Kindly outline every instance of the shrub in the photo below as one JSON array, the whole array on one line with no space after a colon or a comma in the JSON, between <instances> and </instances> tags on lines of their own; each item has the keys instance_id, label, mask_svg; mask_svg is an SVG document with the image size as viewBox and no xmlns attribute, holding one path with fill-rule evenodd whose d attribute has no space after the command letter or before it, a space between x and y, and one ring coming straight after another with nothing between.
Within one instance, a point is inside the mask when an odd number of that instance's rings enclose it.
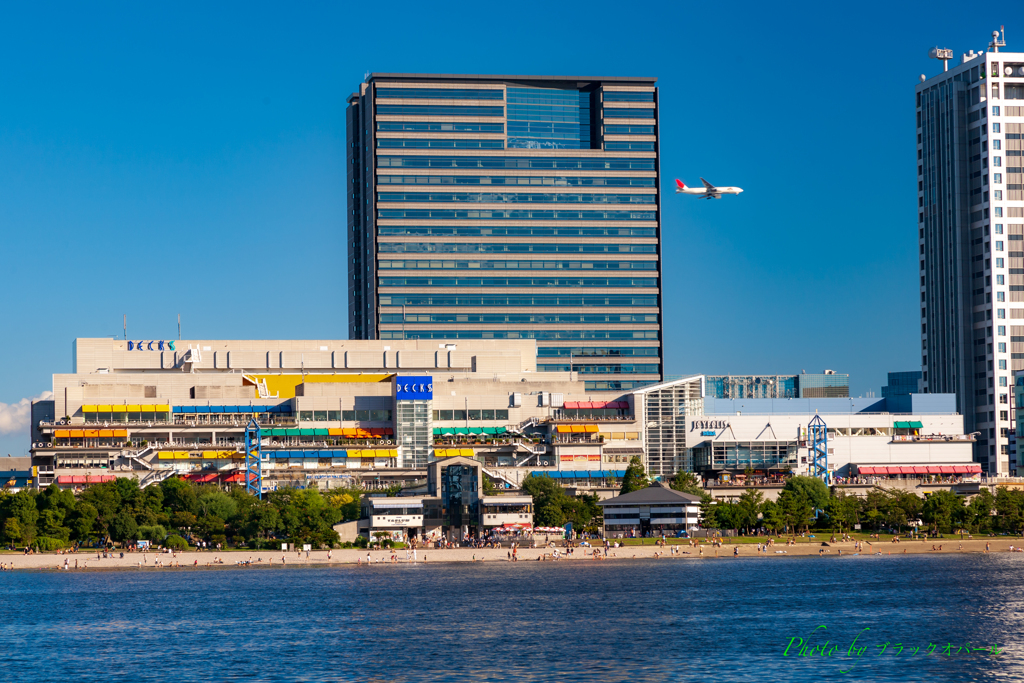
<instances>
[{"instance_id":1,"label":"shrub","mask_svg":"<svg viewBox=\"0 0 1024 683\"><path fill-rule=\"evenodd\" d=\"M163 545L174 550L181 551L185 551L189 549L187 541L183 538L177 535L171 535L164 541Z\"/></svg>"},{"instance_id":2,"label":"shrub","mask_svg":"<svg viewBox=\"0 0 1024 683\"><path fill-rule=\"evenodd\" d=\"M154 543L160 543L167 535L166 529L160 525L155 525L151 526L140 526L138 529L139 538L148 540Z\"/></svg>"},{"instance_id":3,"label":"shrub","mask_svg":"<svg viewBox=\"0 0 1024 683\"><path fill-rule=\"evenodd\" d=\"M41 552L51 552L62 548L67 547L68 543L62 539L49 537L37 537L34 542L34 546Z\"/></svg>"}]
</instances>

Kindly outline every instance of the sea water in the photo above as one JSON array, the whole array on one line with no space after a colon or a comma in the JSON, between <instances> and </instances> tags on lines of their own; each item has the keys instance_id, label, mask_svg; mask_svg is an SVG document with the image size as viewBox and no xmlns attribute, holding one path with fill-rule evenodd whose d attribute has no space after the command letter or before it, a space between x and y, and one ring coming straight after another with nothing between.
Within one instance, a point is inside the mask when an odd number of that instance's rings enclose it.
<instances>
[{"instance_id":1,"label":"sea water","mask_svg":"<svg viewBox=\"0 0 1024 683\"><path fill-rule=\"evenodd\" d=\"M887 556L616 561L506 562L357 566L43 572L0 573L2 679L26 683L41 681L614 681L959 681L1024 679L1024 554Z\"/></svg>"}]
</instances>

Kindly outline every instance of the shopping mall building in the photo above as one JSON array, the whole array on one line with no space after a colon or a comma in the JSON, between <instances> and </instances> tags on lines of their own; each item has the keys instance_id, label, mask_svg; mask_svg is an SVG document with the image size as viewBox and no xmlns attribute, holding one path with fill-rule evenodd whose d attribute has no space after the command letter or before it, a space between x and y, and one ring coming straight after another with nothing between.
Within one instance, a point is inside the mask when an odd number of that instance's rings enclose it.
<instances>
[{"instance_id":1,"label":"shopping mall building","mask_svg":"<svg viewBox=\"0 0 1024 683\"><path fill-rule=\"evenodd\" d=\"M626 391L589 391L576 372L538 372L535 340L205 341L78 339L74 344L73 373L53 375L53 399L33 403L32 464L38 473L36 484L74 488L111 476L138 477L144 486L176 474L208 483L244 483L245 427L253 419L260 426L263 487L348 485L370 491L395 485L422 486L431 463L451 458L472 459L499 489L517 489L527 474L549 476L572 488L616 488L631 457L638 456L652 475L666 478L682 468L712 479L809 471L807 424L818 414L828 425L828 471L842 477L858 475L860 468L971 468L972 435L966 435L950 395L910 395L885 399L837 398L722 399L707 395L703 374Z\"/></svg>"}]
</instances>

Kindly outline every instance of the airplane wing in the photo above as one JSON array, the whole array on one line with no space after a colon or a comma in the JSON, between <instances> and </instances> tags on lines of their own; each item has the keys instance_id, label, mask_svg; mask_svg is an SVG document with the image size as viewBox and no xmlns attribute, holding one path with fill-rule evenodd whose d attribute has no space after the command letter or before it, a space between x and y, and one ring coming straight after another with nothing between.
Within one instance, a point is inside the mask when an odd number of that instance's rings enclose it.
<instances>
[{"instance_id":1,"label":"airplane wing","mask_svg":"<svg viewBox=\"0 0 1024 683\"><path fill-rule=\"evenodd\" d=\"M700 178L701 181L709 192L714 192L717 188L704 179Z\"/></svg>"}]
</instances>

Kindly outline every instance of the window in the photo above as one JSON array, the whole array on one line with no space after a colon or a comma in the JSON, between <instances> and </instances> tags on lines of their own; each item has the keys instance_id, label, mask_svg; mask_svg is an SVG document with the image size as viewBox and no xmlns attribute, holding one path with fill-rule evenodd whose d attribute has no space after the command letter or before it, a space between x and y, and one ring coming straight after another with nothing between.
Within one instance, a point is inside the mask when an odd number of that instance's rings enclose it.
<instances>
[{"instance_id":1,"label":"window","mask_svg":"<svg viewBox=\"0 0 1024 683\"><path fill-rule=\"evenodd\" d=\"M996 247L996 251L1004 251L1004 243L1001 241L996 241L995 243Z\"/></svg>"},{"instance_id":2,"label":"window","mask_svg":"<svg viewBox=\"0 0 1024 683\"><path fill-rule=\"evenodd\" d=\"M375 94L379 98L415 99L471 100L504 100L504 94L502 89L441 89L419 88L384 88L378 87Z\"/></svg>"},{"instance_id":3,"label":"window","mask_svg":"<svg viewBox=\"0 0 1024 683\"><path fill-rule=\"evenodd\" d=\"M1002 325L998 326L997 327L997 332L998 336L1006 336L1006 327Z\"/></svg>"},{"instance_id":4,"label":"window","mask_svg":"<svg viewBox=\"0 0 1024 683\"><path fill-rule=\"evenodd\" d=\"M996 298L997 302L1004 302L1005 300L1005 292L996 292Z\"/></svg>"},{"instance_id":5,"label":"window","mask_svg":"<svg viewBox=\"0 0 1024 683\"><path fill-rule=\"evenodd\" d=\"M610 91L605 90L603 94L603 98L605 102L653 102L654 94L652 91L644 92Z\"/></svg>"},{"instance_id":6,"label":"window","mask_svg":"<svg viewBox=\"0 0 1024 683\"><path fill-rule=\"evenodd\" d=\"M1006 370L1007 368L1007 361L1004 359L1000 359L998 362L998 369L1001 370Z\"/></svg>"},{"instance_id":7,"label":"window","mask_svg":"<svg viewBox=\"0 0 1024 683\"><path fill-rule=\"evenodd\" d=\"M1002 209L1001 207L995 207L994 211L994 215L997 217L1001 217L1003 216Z\"/></svg>"},{"instance_id":8,"label":"window","mask_svg":"<svg viewBox=\"0 0 1024 683\"><path fill-rule=\"evenodd\" d=\"M1004 234L1003 231L1003 224L995 224L995 226L994 230L995 234Z\"/></svg>"},{"instance_id":9,"label":"window","mask_svg":"<svg viewBox=\"0 0 1024 683\"><path fill-rule=\"evenodd\" d=\"M996 258L996 268L1000 268L1004 267L1004 259L1002 258Z\"/></svg>"},{"instance_id":10,"label":"window","mask_svg":"<svg viewBox=\"0 0 1024 683\"><path fill-rule=\"evenodd\" d=\"M1002 174L1000 173L994 173L992 177L993 177L993 184L1001 184L1002 182Z\"/></svg>"},{"instance_id":11,"label":"window","mask_svg":"<svg viewBox=\"0 0 1024 683\"><path fill-rule=\"evenodd\" d=\"M999 308L1001 309L997 309L997 318L1000 319L1004 319L1006 318L1005 309Z\"/></svg>"},{"instance_id":12,"label":"window","mask_svg":"<svg viewBox=\"0 0 1024 683\"><path fill-rule=\"evenodd\" d=\"M299 418L300 421L313 421L313 411L300 411Z\"/></svg>"},{"instance_id":13,"label":"window","mask_svg":"<svg viewBox=\"0 0 1024 683\"><path fill-rule=\"evenodd\" d=\"M1009 420L1008 411L1000 411L999 416L1000 421L1005 421Z\"/></svg>"},{"instance_id":14,"label":"window","mask_svg":"<svg viewBox=\"0 0 1024 683\"><path fill-rule=\"evenodd\" d=\"M1004 275L998 274L1000 275L996 275L996 284L1000 285L1004 285L1005 283L1005 279Z\"/></svg>"},{"instance_id":15,"label":"window","mask_svg":"<svg viewBox=\"0 0 1024 683\"><path fill-rule=\"evenodd\" d=\"M1008 404L1008 395L1006 394L1000 394L999 401L1000 404Z\"/></svg>"},{"instance_id":16,"label":"window","mask_svg":"<svg viewBox=\"0 0 1024 683\"><path fill-rule=\"evenodd\" d=\"M1006 343L1004 342L999 342L997 345L998 352L1001 353L1005 353L1006 351Z\"/></svg>"},{"instance_id":17,"label":"window","mask_svg":"<svg viewBox=\"0 0 1024 683\"><path fill-rule=\"evenodd\" d=\"M992 166L995 167L1000 167L1002 166L1001 157L997 156L996 156L992 158Z\"/></svg>"},{"instance_id":18,"label":"window","mask_svg":"<svg viewBox=\"0 0 1024 683\"><path fill-rule=\"evenodd\" d=\"M991 108L992 116L1000 116L1000 106L994 106ZM999 123L993 123L993 132L1000 132L999 127Z\"/></svg>"},{"instance_id":19,"label":"window","mask_svg":"<svg viewBox=\"0 0 1024 683\"><path fill-rule=\"evenodd\" d=\"M445 117L468 116L491 116L500 117L505 115L504 106L467 106L425 105L393 105L377 104L377 115L400 115Z\"/></svg>"},{"instance_id":20,"label":"window","mask_svg":"<svg viewBox=\"0 0 1024 683\"><path fill-rule=\"evenodd\" d=\"M991 141L992 149L997 150L1001 149L1001 141L997 139L995 139Z\"/></svg>"}]
</instances>

